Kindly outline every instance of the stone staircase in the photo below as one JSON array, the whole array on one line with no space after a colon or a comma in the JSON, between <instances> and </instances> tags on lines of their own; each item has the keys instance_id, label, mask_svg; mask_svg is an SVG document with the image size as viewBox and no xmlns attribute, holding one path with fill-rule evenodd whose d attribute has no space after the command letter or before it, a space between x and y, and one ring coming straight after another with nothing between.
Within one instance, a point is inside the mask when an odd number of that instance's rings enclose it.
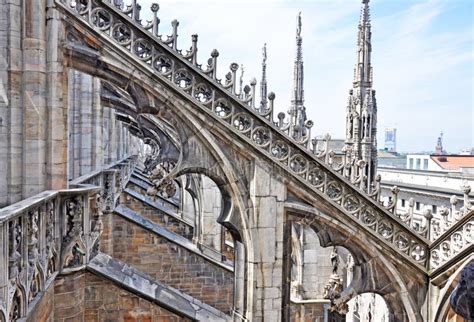
<instances>
[{"instance_id":1,"label":"stone staircase","mask_svg":"<svg viewBox=\"0 0 474 322\"><path fill-rule=\"evenodd\" d=\"M192 227L169 210L166 200L162 203L157 202L137 192L140 188L131 179L121 197L121 203L114 209L113 213L103 215L104 228L101 240L101 254L94 262L103 261L102 271L107 270L107 264L121 263L123 270L133 269L136 274L143 275L146 287L154 289L153 283L178 293L185 298L206 305L211 308L214 315L221 319L227 319L230 314L233 303L233 286L234 282L233 263L220 253L206 248L199 247L192 242ZM136 290L129 285L124 285L126 289L131 289L138 294L141 294L140 288ZM118 269L117 274L124 275ZM127 277L116 277L122 280ZM193 316L185 312L187 317ZM142 284L135 284L136 288ZM203 310L209 315L208 310Z\"/></svg>"}]
</instances>

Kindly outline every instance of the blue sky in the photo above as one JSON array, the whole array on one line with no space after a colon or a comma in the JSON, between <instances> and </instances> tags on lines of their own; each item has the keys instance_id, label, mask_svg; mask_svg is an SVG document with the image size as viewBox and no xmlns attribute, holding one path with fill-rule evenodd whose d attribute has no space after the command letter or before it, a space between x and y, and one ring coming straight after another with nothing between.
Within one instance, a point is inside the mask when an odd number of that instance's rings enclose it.
<instances>
[{"instance_id":1,"label":"blue sky","mask_svg":"<svg viewBox=\"0 0 474 322\"><path fill-rule=\"evenodd\" d=\"M261 78L261 48L266 41L268 54L267 68L269 89L276 93L275 105L278 111L286 111L289 107L295 49L295 33L296 15L301 10L303 25L302 31L305 74L305 101L308 117L315 121L313 132L320 135L330 133L333 138L344 138L345 112L348 93L352 83L360 5L361 0L253 1L231 1L161 0L160 5L160 30L165 34L170 32L170 21L175 18L180 21L178 43L179 48L190 48L190 34L198 33L198 61L204 64L213 48L219 49L218 75L223 78L231 62L243 64L245 69L244 80L248 83L252 77ZM444 145L447 152L457 153L460 149L474 146L474 118L473 87L474 65L473 41L474 35L473 0L372 0L370 4L372 16L374 87L377 91L378 113L378 147L383 148L383 131L385 127L397 127L397 149L404 152L433 151L440 131L444 131ZM141 0L143 17L153 1Z\"/></svg>"}]
</instances>

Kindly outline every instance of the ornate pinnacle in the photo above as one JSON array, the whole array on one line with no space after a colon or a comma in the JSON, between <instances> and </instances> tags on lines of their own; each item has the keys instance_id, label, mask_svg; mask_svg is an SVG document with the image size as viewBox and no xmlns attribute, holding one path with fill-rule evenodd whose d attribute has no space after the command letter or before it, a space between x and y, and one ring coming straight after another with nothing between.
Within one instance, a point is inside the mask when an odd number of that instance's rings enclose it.
<instances>
[{"instance_id":1,"label":"ornate pinnacle","mask_svg":"<svg viewBox=\"0 0 474 322\"><path fill-rule=\"evenodd\" d=\"M301 20L301 11L300 11L297 17L297 37L300 37L301 33L301 29L302 25Z\"/></svg>"},{"instance_id":2,"label":"ornate pinnacle","mask_svg":"<svg viewBox=\"0 0 474 322\"><path fill-rule=\"evenodd\" d=\"M302 41L301 30L302 26L301 19L301 11L297 17L296 40L296 56L294 66L294 82L291 105L289 112L291 116L290 125L291 123L290 133L295 139L299 140L305 135L306 131L304 130L300 131L296 131L296 129L304 129L304 124L306 120L306 116L304 104L304 97L303 82L304 74L303 70L302 47Z\"/></svg>"},{"instance_id":3,"label":"ornate pinnacle","mask_svg":"<svg viewBox=\"0 0 474 322\"><path fill-rule=\"evenodd\" d=\"M358 55L357 62L355 67L354 84L360 86L371 86L372 78L371 55L371 27L370 23L369 0L362 0L363 5L361 9L360 20L359 24L358 45Z\"/></svg>"},{"instance_id":4,"label":"ornate pinnacle","mask_svg":"<svg viewBox=\"0 0 474 322\"><path fill-rule=\"evenodd\" d=\"M266 42L262 50L262 77L260 85L260 95L261 99L260 106L260 111L263 111L267 109L267 90L266 69L266 61L267 59Z\"/></svg>"}]
</instances>

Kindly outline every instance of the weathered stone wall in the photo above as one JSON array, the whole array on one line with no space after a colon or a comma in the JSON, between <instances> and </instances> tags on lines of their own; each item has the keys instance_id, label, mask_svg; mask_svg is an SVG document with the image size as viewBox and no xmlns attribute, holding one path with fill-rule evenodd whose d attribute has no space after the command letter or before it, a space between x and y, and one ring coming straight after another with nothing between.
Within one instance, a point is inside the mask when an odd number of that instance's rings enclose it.
<instances>
[{"instance_id":1,"label":"weathered stone wall","mask_svg":"<svg viewBox=\"0 0 474 322\"><path fill-rule=\"evenodd\" d=\"M255 272L254 283L254 309L252 321L281 321L284 297L283 272L284 242L284 233L286 217L284 207L284 202L286 199L286 188L284 184L273 177L269 168L264 168L263 165L255 164L253 177L250 186L250 193L254 207L252 217L250 221L253 226L251 230L252 238L255 242L253 245L253 268Z\"/></svg>"},{"instance_id":2,"label":"weathered stone wall","mask_svg":"<svg viewBox=\"0 0 474 322\"><path fill-rule=\"evenodd\" d=\"M91 172L98 169L107 164L120 159L129 154L132 149L132 141L127 127L121 122L117 120L114 110L107 107L102 106L100 93L101 91L101 84L99 79L76 70L69 70L68 85L69 90L68 99L69 112L68 115L68 130L69 134L67 143L69 160L68 161L68 175L69 179L73 179Z\"/></svg>"},{"instance_id":3,"label":"weathered stone wall","mask_svg":"<svg viewBox=\"0 0 474 322\"><path fill-rule=\"evenodd\" d=\"M341 322L345 321L345 317L335 313L329 311L329 304L319 303L291 303L290 308L290 321L293 322ZM375 321L380 321L378 320L372 320Z\"/></svg>"},{"instance_id":4,"label":"weathered stone wall","mask_svg":"<svg viewBox=\"0 0 474 322\"><path fill-rule=\"evenodd\" d=\"M81 272L58 277L55 281L54 290L54 318L55 322L78 321L84 321L85 301L85 289L86 285L85 272L81 271Z\"/></svg>"},{"instance_id":5,"label":"weathered stone wall","mask_svg":"<svg viewBox=\"0 0 474 322\"><path fill-rule=\"evenodd\" d=\"M101 277L85 271L75 273L58 277L55 282L53 296L54 294L54 321L58 322L75 321L85 321L89 322L102 321L168 321L172 322L179 321L190 321L178 315L116 286L111 282ZM28 321L47 321L38 315L30 316ZM51 315L48 321L52 319Z\"/></svg>"},{"instance_id":6,"label":"weathered stone wall","mask_svg":"<svg viewBox=\"0 0 474 322\"><path fill-rule=\"evenodd\" d=\"M226 313L230 313L233 301L233 286L234 282L233 273L208 261L204 258L144 229L116 215L105 215L103 241L100 250L150 275L158 280Z\"/></svg>"},{"instance_id":7,"label":"weathered stone wall","mask_svg":"<svg viewBox=\"0 0 474 322\"><path fill-rule=\"evenodd\" d=\"M202 228L201 230L202 238L201 242L205 245L219 251L221 250L221 244L222 226L217 221L222 209L222 199L220 191L214 182L209 178L205 176L201 176L202 184Z\"/></svg>"},{"instance_id":8,"label":"weathered stone wall","mask_svg":"<svg viewBox=\"0 0 474 322\"><path fill-rule=\"evenodd\" d=\"M36 1L0 1L0 8L0 100L0 168L4 170L0 172L0 208L48 189L59 189L67 186L66 164L67 160L66 144L67 140L67 107L63 100L67 95L64 90L67 77L63 72L62 54L57 50L63 33L57 26L60 22L58 13L46 8L52 4L45 0Z\"/></svg>"}]
</instances>

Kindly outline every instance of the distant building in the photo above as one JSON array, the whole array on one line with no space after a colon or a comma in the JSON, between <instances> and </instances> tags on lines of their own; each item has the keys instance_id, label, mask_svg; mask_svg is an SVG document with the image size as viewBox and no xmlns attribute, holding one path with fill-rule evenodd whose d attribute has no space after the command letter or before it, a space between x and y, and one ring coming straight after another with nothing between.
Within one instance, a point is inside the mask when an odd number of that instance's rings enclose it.
<instances>
[{"instance_id":1,"label":"distant building","mask_svg":"<svg viewBox=\"0 0 474 322\"><path fill-rule=\"evenodd\" d=\"M470 148L466 148L461 150L459 154L462 155L474 155L474 147Z\"/></svg>"},{"instance_id":2,"label":"distant building","mask_svg":"<svg viewBox=\"0 0 474 322\"><path fill-rule=\"evenodd\" d=\"M396 208L398 213L404 214L409 210L410 204L413 208L413 213L416 217L421 222L424 210L429 209L436 218L441 218L440 209L445 208L450 209L452 206L451 201L452 196L456 196L457 200L462 200L463 196L462 187L466 185L474 187L474 173L469 173L425 170L409 169L399 169L379 167L378 174L382 176L381 187L381 197L388 205L392 200L392 196L391 187L396 186L400 189L398 196ZM474 192L470 192L469 198L472 202L474 198Z\"/></svg>"},{"instance_id":3,"label":"distant building","mask_svg":"<svg viewBox=\"0 0 474 322\"><path fill-rule=\"evenodd\" d=\"M459 201L464 198L463 191L463 187L467 185L474 188L474 155L406 155L406 169L402 166L396 166L397 156L390 159L386 151L381 163L379 155L379 162L378 173L381 177L381 199L388 204L392 202L392 187L397 186L399 190L396 208L398 214L403 214L409 212L411 208L415 217L421 224L423 212L427 209L431 210L432 214L437 218L441 217L440 209L444 208L448 209L452 208L452 197L455 196ZM468 198L472 200L474 197L474 193L470 192ZM403 157L399 156L398 161Z\"/></svg>"},{"instance_id":4,"label":"distant building","mask_svg":"<svg viewBox=\"0 0 474 322\"><path fill-rule=\"evenodd\" d=\"M407 164L406 160L407 156L396 153L390 152L383 150L379 150L377 154L378 162L378 167L397 168L402 169L406 168L406 164Z\"/></svg>"},{"instance_id":5,"label":"distant building","mask_svg":"<svg viewBox=\"0 0 474 322\"><path fill-rule=\"evenodd\" d=\"M409 169L419 170L438 171L463 172L474 172L474 155L407 155L406 160L406 168Z\"/></svg>"},{"instance_id":6,"label":"distant building","mask_svg":"<svg viewBox=\"0 0 474 322\"><path fill-rule=\"evenodd\" d=\"M389 152L396 152L396 128L385 128L385 150Z\"/></svg>"}]
</instances>

